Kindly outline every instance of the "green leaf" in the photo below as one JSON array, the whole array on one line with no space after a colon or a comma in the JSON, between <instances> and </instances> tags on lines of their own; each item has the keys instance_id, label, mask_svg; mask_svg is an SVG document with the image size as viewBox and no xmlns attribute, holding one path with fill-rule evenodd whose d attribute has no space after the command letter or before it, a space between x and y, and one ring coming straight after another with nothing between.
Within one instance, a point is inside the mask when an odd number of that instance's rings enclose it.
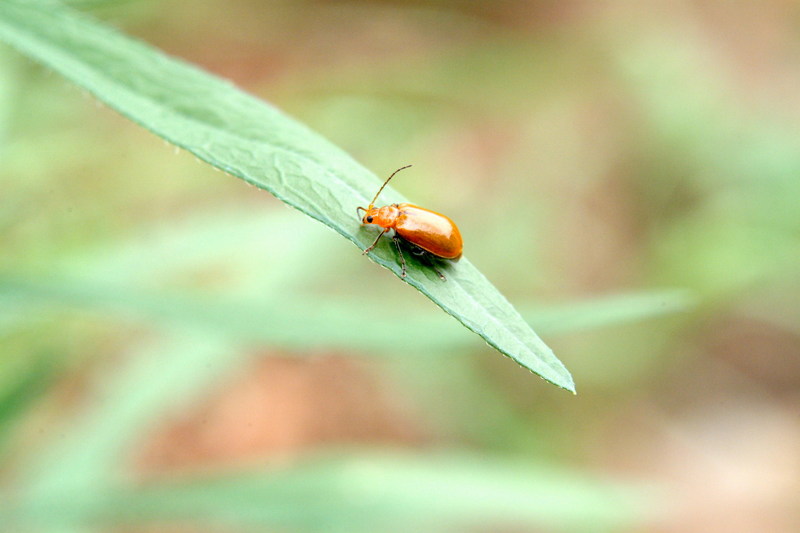
<instances>
[{"instance_id":1,"label":"green leaf","mask_svg":"<svg viewBox=\"0 0 800 533\"><path fill-rule=\"evenodd\" d=\"M281 200L338 232L364 250L374 238L374 232L361 227L354 208L369 202L381 181L336 146L266 103L248 95L228 83L146 45L126 37L59 4L43 0L5 0L0 3L0 37L25 54L52 68L135 122L220 169L268 191ZM407 281L496 349L556 385L574 392L574 383L568 371L502 295L466 258L443 267L449 281L442 282L431 269L410 258ZM386 238L369 256L399 276L400 268L390 241ZM405 201L400 195L388 188L382 196L382 203Z\"/></svg>"}]
</instances>

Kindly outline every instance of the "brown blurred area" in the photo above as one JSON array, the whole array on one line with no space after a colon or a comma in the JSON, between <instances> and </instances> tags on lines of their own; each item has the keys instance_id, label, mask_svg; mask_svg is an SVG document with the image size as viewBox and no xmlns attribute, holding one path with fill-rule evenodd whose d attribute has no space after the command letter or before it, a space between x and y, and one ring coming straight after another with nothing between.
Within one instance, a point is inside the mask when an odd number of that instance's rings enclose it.
<instances>
[{"instance_id":1,"label":"brown blurred area","mask_svg":"<svg viewBox=\"0 0 800 533\"><path fill-rule=\"evenodd\" d=\"M167 423L143 446L136 467L144 474L161 475L165 472L263 462L280 463L327 445L339 446L356 445L422 446L430 439L414 420L401 398L392 398L366 370L347 358L333 355L301 359L266 354L205 401Z\"/></svg>"}]
</instances>

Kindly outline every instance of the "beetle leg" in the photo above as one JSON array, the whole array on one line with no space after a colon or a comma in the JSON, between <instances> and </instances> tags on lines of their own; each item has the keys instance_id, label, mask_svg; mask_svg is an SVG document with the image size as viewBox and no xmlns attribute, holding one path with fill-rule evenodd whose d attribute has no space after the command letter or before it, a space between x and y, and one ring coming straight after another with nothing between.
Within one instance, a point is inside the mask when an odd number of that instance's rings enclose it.
<instances>
[{"instance_id":1,"label":"beetle leg","mask_svg":"<svg viewBox=\"0 0 800 533\"><path fill-rule=\"evenodd\" d=\"M399 237L395 234L393 237L393 240L396 246L401 262L401 277L404 278L406 277L406 264L399 241Z\"/></svg>"},{"instance_id":2,"label":"beetle leg","mask_svg":"<svg viewBox=\"0 0 800 533\"><path fill-rule=\"evenodd\" d=\"M371 251L377 244L381 237L388 231L389 231L389 228L386 228L378 234L378 235L374 242L368 248L363 251L362 255L364 255Z\"/></svg>"},{"instance_id":3,"label":"beetle leg","mask_svg":"<svg viewBox=\"0 0 800 533\"><path fill-rule=\"evenodd\" d=\"M434 257L431 253L421 250L421 256L428 264L431 268L435 271L442 281L446 281L446 277L444 275L436 266L436 261Z\"/></svg>"}]
</instances>

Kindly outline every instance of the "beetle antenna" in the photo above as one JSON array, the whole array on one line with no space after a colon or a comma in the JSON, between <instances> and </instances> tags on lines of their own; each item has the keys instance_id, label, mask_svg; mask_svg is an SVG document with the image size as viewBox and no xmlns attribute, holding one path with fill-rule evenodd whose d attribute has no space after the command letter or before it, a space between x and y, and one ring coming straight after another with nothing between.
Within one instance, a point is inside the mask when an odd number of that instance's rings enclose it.
<instances>
[{"instance_id":1,"label":"beetle antenna","mask_svg":"<svg viewBox=\"0 0 800 533\"><path fill-rule=\"evenodd\" d=\"M383 184L379 190L376 194L373 200L370 204L370 207L373 207L378 197L382 191L388 183L394 176L396 174L400 171L408 168L413 165L407 165L398 169L391 174Z\"/></svg>"}]
</instances>

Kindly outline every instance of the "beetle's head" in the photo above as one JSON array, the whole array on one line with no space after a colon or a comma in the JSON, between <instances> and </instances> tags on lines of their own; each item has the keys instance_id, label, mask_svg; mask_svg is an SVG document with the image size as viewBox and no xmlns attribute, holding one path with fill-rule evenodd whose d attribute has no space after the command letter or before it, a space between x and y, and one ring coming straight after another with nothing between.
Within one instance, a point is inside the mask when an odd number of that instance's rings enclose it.
<instances>
[{"instance_id":1,"label":"beetle's head","mask_svg":"<svg viewBox=\"0 0 800 533\"><path fill-rule=\"evenodd\" d=\"M370 205L368 208L360 207L357 208L357 213L361 220L362 224L373 224L378 210L374 205ZM361 211L365 212L362 217Z\"/></svg>"},{"instance_id":2,"label":"beetle's head","mask_svg":"<svg viewBox=\"0 0 800 533\"><path fill-rule=\"evenodd\" d=\"M380 188L371 202L368 208L361 207L357 207L357 213L360 217L360 210L365 212L363 217L361 217L362 224L377 224L383 227L386 227L393 222L395 216L388 217L386 211L382 211L383 208L376 208L375 204L381 192L389 182L399 171L410 167L412 165L406 165L393 172ZM382 213L378 213L380 209Z\"/></svg>"}]
</instances>

